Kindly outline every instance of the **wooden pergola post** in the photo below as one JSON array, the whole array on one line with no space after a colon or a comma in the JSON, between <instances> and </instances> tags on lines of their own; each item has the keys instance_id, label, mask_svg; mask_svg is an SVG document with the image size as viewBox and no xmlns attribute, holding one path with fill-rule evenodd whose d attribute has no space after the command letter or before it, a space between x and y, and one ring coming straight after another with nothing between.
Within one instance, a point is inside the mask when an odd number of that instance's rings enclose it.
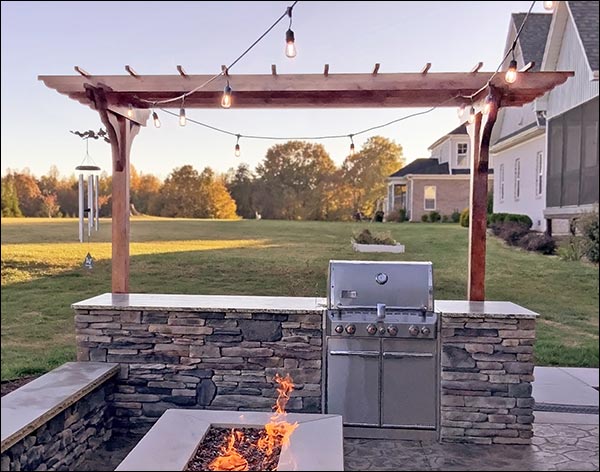
<instances>
[{"instance_id":1,"label":"wooden pergola post","mask_svg":"<svg viewBox=\"0 0 600 472\"><path fill-rule=\"evenodd\" d=\"M492 130L497 117L501 94L494 88L490 86L488 97L492 100L487 104L489 110L485 117L485 121L482 128L484 117L481 111L476 113L474 122L470 125L471 151L471 165L469 231L468 278L468 301L485 301L486 240L487 224L487 207L489 164L489 152ZM480 106L486 106L485 102Z\"/></svg>"},{"instance_id":2,"label":"wooden pergola post","mask_svg":"<svg viewBox=\"0 0 600 472\"><path fill-rule=\"evenodd\" d=\"M88 87L102 122L105 126L110 139L112 158L112 265L112 293L129 293L130 257L129 250L130 236L130 152L133 139L140 129L140 124L124 116L109 109L104 89L100 87Z\"/></svg>"}]
</instances>

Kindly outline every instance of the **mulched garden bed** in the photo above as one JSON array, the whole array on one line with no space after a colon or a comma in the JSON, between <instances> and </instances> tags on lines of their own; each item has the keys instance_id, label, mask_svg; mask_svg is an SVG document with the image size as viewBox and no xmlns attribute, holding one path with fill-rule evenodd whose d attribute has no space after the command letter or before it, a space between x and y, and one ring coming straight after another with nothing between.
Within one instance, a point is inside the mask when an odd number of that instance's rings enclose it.
<instances>
[{"instance_id":1,"label":"mulched garden bed","mask_svg":"<svg viewBox=\"0 0 600 472\"><path fill-rule=\"evenodd\" d=\"M1 397L7 394L28 383L38 377L40 375L35 375L31 376L22 377L17 379L4 381L1 382Z\"/></svg>"},{"instance_id":2,"label":"mulched garden bed","mask_svg":"<svg viewBox=\"0 0 600 472\"><path fill-rule=\"evenodd\" d=\"M244 436L240 442L236 441L235 446L236 450L248 461L248 467L245 469L229 469L232 470L273 471L277 469L281 447L277 447L271 457L266 458L263 452L256 446L265 429L247 428L236 428L236 431L241 431ZM213 460L221 454L222 450L227 444L227 440L231 433L231 429L211 427L199 447L195 455L188 464L185 470L192 471L205 471L210 470L208 466Z\"/></svg>"}]
</instances>

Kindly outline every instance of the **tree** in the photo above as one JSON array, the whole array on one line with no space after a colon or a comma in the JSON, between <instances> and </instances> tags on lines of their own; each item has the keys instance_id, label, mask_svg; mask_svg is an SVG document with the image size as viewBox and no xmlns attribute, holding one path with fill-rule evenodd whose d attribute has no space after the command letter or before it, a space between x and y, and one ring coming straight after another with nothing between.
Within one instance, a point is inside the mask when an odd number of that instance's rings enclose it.
<instances>
[{"instance_id":1,"label":"tree","mask_svg":"<svg viewBox=\"0 0 600 472\"><path fill-rule=\"evenodd\" d=\"M290 141L283 144L274 145L269 149L263 162L257 167L256 172L259 182L257 190L258 196L258 205L263 216L267 218L296 219L327 219L327 189L331 186L335 170L335 165L322 145L299 141Z\"/></svg>"},{"instance_id":2,"label":"tree","mask_svg":"<svg viewBox=\"0 0 600 472\"><path fill-rule=\"evenodd\" d=\"M24 216L40 216L42 213L41 204L42 206L41 193L38 184L35 178L26 169L20 173L14 172L12 176L20 208Z\"/></svg>"},{"instance_id":3,"label":"tree","mask_svg":"<svg viewBox=\"0 0 600 472\"><path fill-rule=\"evenodd\" d=\"M23 216L19 207L19 203L16 192L13 179L12 179L10 174L1 179L1 213L3 217L19 217Z\"/></svg>"},{"instance_id":4,"label":"tree","mask_svg":"<svg viewBox=\"0 0 600 472\"><path fill-rule=\"evenodd\" d=\"M255 204L256 190L257 186L255 181L255 177L247 164L241 163L234 172L233 169L228 179L226 185L229 192L236 203L238 215L244 218L254 218L256 209Z\"/></svg>"},{"instance_id":5,"label":"tree","mask_svg":"<svg viewBox=\"0 0 600 472\"><path fill-rule=\"evenodd\" d=\"M404 162L401 146L386 138L379 136L375 136L368 139L359 152L346 158L342 166L344 183L350 187L352 198L353 210L370 215L377 209L377 202L386 195L386 180L388 176L402 167Z\"/></svg>"},{"instance_id":6,"label":"tree","mask_svg":"<svg viewBox=\"0 0 600 472\"><path fill-rule=\"evenodd\" d=\"M43 215L49 218L59 215L60 209L58 202L57 195L53 193L49 193L41 196L41 210Z\"/></svg>"},{"instance_id":7,"label":"tree","mask_svg":"<svg viewBox=\"0 0 600 472\"><path fill-rule=\"evenodd\" d=\"M159 178L151 174L137 174L132 166L130 194L131 202L139 213L148 214L150 213L151 200L156 198L161 191L162 183Z\"/></svg>"},{"instance_id":8,"label":"tree","mask_svg":"<svg viewBox=\"0 0 600 472\"><path fill-rule=\"evenodd\" d=\"M210 203L207 217L222 219L234 219L238 217L236 210L236 203L228 191L223 178L216 177L218 178L213 179L209 186L209 194L207 199Z\"/></svg>"}]
</instances>

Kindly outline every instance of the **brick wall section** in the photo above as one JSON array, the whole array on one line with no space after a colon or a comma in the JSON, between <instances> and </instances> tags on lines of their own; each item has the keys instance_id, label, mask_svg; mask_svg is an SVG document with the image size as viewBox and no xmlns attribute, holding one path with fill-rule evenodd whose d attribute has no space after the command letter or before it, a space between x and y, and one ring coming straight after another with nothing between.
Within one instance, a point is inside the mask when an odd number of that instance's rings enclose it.
<instances>
[{"instance_id":1,"label":"brick wall section","mask_svg":"<svg viewBox=\"0 0 600 472\"><path fill-rule=\"evenodd\" d=\"M98 310L77 310L75 318L78 360L114 362L121 364L113 405L115 409L114 432L145 433L165 410L171 408L185 408L270 411L276 397L273 376L277 373L290 373L296 385L296 389L288 405L288 411L315 413L321 412L322 315L312 313L279 313L162 311Z\"/></svg>"},{"instance_id":2,"label":"brick wall section","mask_svg":"<svg viewBox=\"0 0 600 472\"><path fill-rule=\"evenodd\" d=\"M111 437L112 431L112 412L110 412L107 400L113 395L114 381L110 380L88 394L51 419L36 430L13 445L1 455L1 471L35 470L39 471L52 470L77 470L80 463L91 456L96 449Z\"/></svg>"},{"instance_id":3,"label":"brick wall section","mask_svg":"<svg viewBox=\"0 0 600 472\"><path fill-rule=\"evenodd\" d=\"M460 211L469 206L470 190L470 180L461 176L453 180L431 179L417 179L412 181L412 196L411 221L421 221L422 214L429 214L431 210L424 210L424 186L436 186L436 211L443 215L449 216L456 210ZM488 182L488 189L493 188L493 183L491 179Z\"/></svg>"},{"instance_id":4,"label":"brick wall section","mask_svg":"<svg viewBox=\"0 0 600 472\"><path fill-rule=\"evenodd\" d=\"M533 365L533 345L535 341L535 319L486 317L463 317L442 315L441 420L441 436L443 441L482 444L531 444L534 401L532 397Z\"/></svg>"}]
</instances>

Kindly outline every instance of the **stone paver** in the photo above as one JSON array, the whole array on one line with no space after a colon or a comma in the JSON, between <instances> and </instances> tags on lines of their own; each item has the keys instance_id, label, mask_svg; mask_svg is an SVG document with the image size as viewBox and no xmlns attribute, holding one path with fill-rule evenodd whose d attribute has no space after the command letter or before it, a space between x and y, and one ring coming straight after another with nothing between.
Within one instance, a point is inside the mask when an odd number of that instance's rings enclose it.
<instances>
[{"instance_id":1,"label":"stone paver","mask_svg":"<svg viewBox=\"0 0 600 472\"><path fill-rule=\"evenodd\" d=\"M598 446L598 425L582 424L535 424L533 442L531 446L474 445L443 443L423 443L419 441L348 439L344 440L345 470L376 470L385 471L408 470L496 470L519 471L598 470L599 465Z\"/></svg>"}]
</instances>

